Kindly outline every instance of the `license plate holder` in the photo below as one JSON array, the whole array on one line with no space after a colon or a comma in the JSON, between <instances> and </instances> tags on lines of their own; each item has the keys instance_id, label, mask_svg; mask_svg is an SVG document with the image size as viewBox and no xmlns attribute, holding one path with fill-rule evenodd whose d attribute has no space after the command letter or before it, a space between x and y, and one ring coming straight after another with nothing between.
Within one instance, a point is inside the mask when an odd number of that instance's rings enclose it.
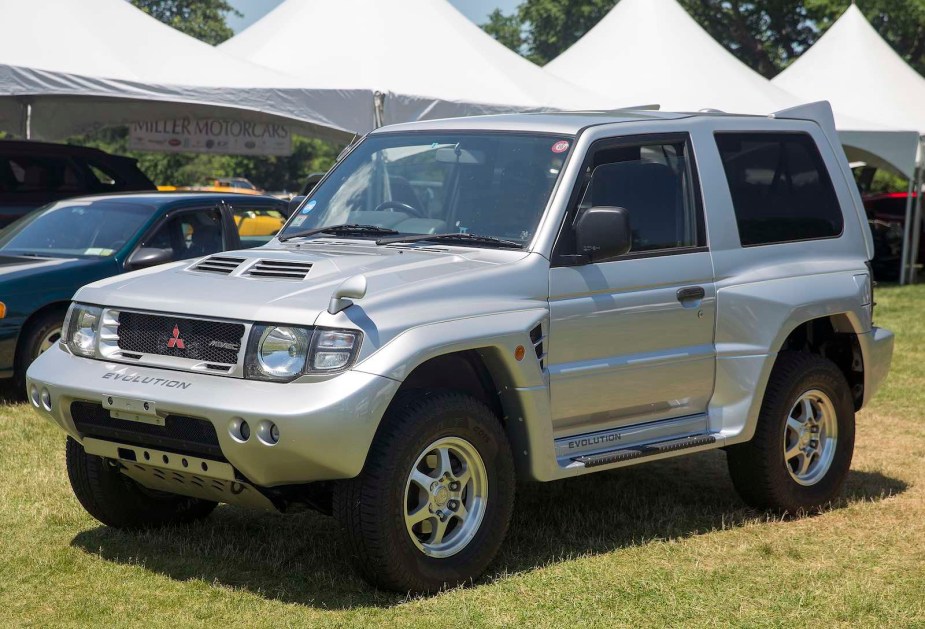
<instances>
[{"instance_id":1,"label":"license plate holder","mask_svg":"<svg viewBox=\"0 0 925 629\"><path fill-rule=\"evenodd\" d=\"M140 400L114 396L103 396L102 403L103 407L109 410L111 417L119 419L161 426L165 426L165 418L157 415L156 404L152 401Z\"/></svg>"}]
</instances>

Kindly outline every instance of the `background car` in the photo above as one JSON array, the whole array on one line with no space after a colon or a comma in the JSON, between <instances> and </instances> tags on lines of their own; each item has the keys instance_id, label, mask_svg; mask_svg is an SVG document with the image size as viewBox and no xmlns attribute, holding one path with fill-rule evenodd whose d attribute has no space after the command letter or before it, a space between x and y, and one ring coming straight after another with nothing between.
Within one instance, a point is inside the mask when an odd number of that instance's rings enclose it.
<instances>
[{"instance_id":1,"label":"background car","mask_svg":"<svg viewBox=\"0 0 925 629\"><path fill-rule=\"evenodd\" d=\"M237 177L232 177L228 178L216 178L206 185L200 186L189 186L177 188L177 190L184 191L217 192L231 192L243 194L257 195L264 194L263 190L258 189L255 185L245 178Z\"/></svg>"},{"instance_id":2,"label":"background car","mask_svg":"<svg viewBox=\"0 0 925 629\"><path fill-rule=\"evenodd\" d=\"M874 238L876 254L872 262L876 279L888 281L898 280L900 272L902 244L905 225L905 215L908 196L907 192L889 192L876 194L865 194L862 198ZM921 227L917 260L920 264L925 262L925 222Z\"/></svg>"},{"instance_id":3,"label":"background car","mask_svg":"<svg viewBox=\"0 0 925 629\"><path fill-rule=\"evenodd\" d=\"M272 197L228 194L178 193L85 196L54 203L19 220L0 233L0 378L12 378L14 387L20 388L26 368L42 352L58 341L67 307L75 292L83 285L103 278L168 262L199 257L222 251L257 246L268 241L285 221L287 202ZM239 235L238 226L246 228L246 235Z\"/></svg>"},{"instance_id":4,"label":"background car","mask_svg":"<svg viewBox=\"0 0 925 629\"><path fill-rule=\"evenodd\" d=\"M138 167L135 159L110 154L94 148L30 141L0 140L0 228L33 210L50 202L82 195L109 192L153 191L157 188Z\"/></svg>"}]
</instances>

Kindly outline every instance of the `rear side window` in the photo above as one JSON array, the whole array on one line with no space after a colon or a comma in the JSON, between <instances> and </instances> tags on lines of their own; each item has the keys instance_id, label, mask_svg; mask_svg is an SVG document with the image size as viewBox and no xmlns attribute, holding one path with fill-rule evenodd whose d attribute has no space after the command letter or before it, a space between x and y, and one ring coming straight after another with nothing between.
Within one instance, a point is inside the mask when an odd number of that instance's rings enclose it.
<instances>
[{"instance_id":1,"label":"rear side window","mask_svg":"<svg viewBox=\"0 0 925 629\"><path fill-rule=\"evenodd\" d=\"M814 141L807 133L720 133L715 136L727 179L735 212L741 244L746 246L835 237L842 233L843 218L833 185Z\"/></svg>"}]
</instances>

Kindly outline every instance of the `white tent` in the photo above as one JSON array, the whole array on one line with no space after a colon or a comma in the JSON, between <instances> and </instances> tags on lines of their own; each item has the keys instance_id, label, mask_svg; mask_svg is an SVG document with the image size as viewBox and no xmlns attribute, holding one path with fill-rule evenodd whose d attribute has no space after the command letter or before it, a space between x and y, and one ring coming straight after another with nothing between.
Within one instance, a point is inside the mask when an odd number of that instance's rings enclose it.
<instances>
[{"instance_id":1,"label":"white tent","mask_svg":"<svg viewBox=\"0 0 925 629\"><path fill-rule=\"evenodd\" d=\"M664 109L674 111L693 111L708 108L737 113L766 114L804 102L772 85L763 77L743 64L720 45L674 0L621 0L600 22L571 47L545 66L545 70L584 86L595 85L598 90L626 105L643 102L658 103Z\"/></svg>"},{"instance_id":2,"label":"white tent","mask_svg":"<svg viewBox=\"0 0 925 629\"><path fill-rule=\"evenodd\" d=\"M906 120L880 116L871 118L868 110L843 107L836 93L821 89L809 93L789 91L790 85L772 83L743 64L717 42L674 0L621 0L592 30L545 67L549 72L584 86L592 85L623 105L642 102L659 103L663 109L682 111L717 109L733 113L766 114L812 101L829 100L834 107L836 124L848 159L888 169L911 179L915 177L918 145L917 126ZM878 97L876 86L872 87L868 79L877 73L856 64L841 79L845 94L869 94L874 102ZM818 64L819 75L827 73L832 60ZM858 45L842 39L841 51ZM901 90L906 84L898 80L894 88ZM856 79L865 76L863 90ZM804 57L811 57L819 41Z\"/></svg>"},{"instance_id":3,"label":"white tent","mask_svg":"<svg viewBox=\"0 0 925 629\"><path fill-rule=\"evenodd\" d=\"M383 124L421 119L517 110L582 109L609 107L608 99L563 80L556 79L490 37L444 0L287 0L259 21L220 46L220 50L303 79L313 87L333 89L367 89L387 94L377 114Z\"/></svg>"},{"instance_id":4,"label":"white tent","mask_svg":"<svg viewBox=\"0 0 925 629\"><path fill-rule=\"evenodd\" d=\"M839 111L855 117L895 127L915 129L925 136L925 79L912 69L880 36L853 3L815 44L771 82L775 85L801 97L812 100L824 96Z\"/></svg>"},{"instance_id":5,"label":"white tent","mask_svg":"<svg viewBox=\"0 0 925 629\"><path fill-rule=\"evenodd\" d=\"M925 79L909 66L879 35L853 3L813 46L773 80L774 84L802 97L813 99L822 94L839 110L850 115L898 127L916 129L920 135L925 135ZM904 239L904 261L901 282L905 280L910 269L914 269L920 231L922 209L920 200L913 220L911 202L907 209Z\"/></svg>"},{"instance_id":6,"label":"white tent","mask_svg":"<svg viewBox=\"0 0 925 629\"><path fill-rule=\"evenodd\" d=\"M105 126L144 120L185 116L221 118L255 122L284 121L304 133L348 140L355 131L366 131L374 125L368 104L374 100L370 91L303 89L304 82L229 56L152 18L124 0L86 0L66 2L58 0L0 0L0 10L5 26L0 42L0 129L22 134L28 125L34 138L55 139Z\"/></svg>"},{"instance_id":7,"label":"white tent","mask_svg":"<svg viewBox=\"0 0 925 629\"><path fill-rule=\"evenodd\" d=\"M742 63L718 43L674 0L621 0L601 21L576 43L544 67L550 72L585 86L592 85L622 105L645 102L659 104L662 109L677 111L716 109L732 113L767 114L811 101L829 100L824 93L808 98L795 95L775 85ZM917 139L900 125L859 120L847 115L833 102L840 135L850 159L871 162L909 177L914 170Z\"/></svg>"}]
</instances>

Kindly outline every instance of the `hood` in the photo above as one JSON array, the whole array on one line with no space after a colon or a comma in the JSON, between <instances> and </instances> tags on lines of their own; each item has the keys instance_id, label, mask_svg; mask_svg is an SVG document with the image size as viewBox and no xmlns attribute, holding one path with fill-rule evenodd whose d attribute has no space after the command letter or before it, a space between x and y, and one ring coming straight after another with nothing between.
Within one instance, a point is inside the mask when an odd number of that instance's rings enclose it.
<instances>
[{"instance_id":1,"label":"hood","mask_svg":"<svg viewBox=\"0 0 925 629\"><path fill-rule=\"evenodd\" d=\"M69 258L8 255L0 254L0 295L9 295L20 292L41 292L69 288L72 293L83 284L110 274L109 269L116 263L110 258Z\"/></svg>"},{"instance_id":2,"label":"hood","mask_svg":"<svg viewBox=\"0 0 925 629\"><path fill-rule=\"evenodd\" d=\"M361 320L381 331L380 326L407 328L417 324L535 306L537 300L545 302L548 297L548 263L539 255L521 251L411 245L377 246L371 243L319 239L296 245L270 245L265 247L216 254L209 257L122 275L84 287L76 296L80 301L114 307L239 320L310 325L314 324L354 326ZM326 312L333 292L344 281L362 273L368 284L367 295L342 313L330 315ZM546 263L547 272L531 271L534 266Z\"/></svg>"}]
</instances>

